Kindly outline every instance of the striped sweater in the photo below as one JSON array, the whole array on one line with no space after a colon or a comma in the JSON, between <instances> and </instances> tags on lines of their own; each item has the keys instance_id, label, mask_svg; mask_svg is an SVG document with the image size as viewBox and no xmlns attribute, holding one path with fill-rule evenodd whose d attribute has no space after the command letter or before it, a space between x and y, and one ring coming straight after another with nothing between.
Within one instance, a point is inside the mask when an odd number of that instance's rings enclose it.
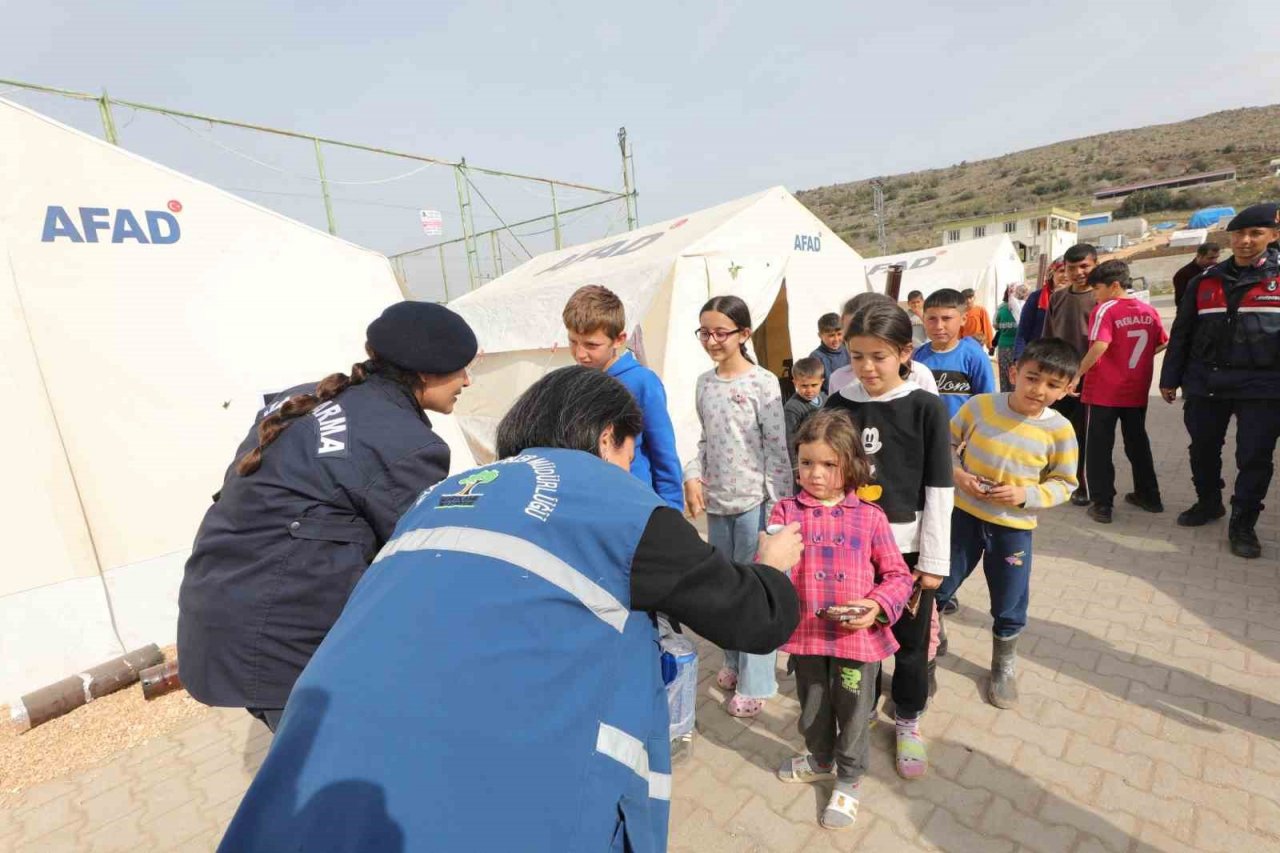
<instances>
[{"instance_id":1,"label":"striped sweater","mask_svg":"<svg viewBox=\"0 0 1280 853\"><path fill-rule=\"evenodd\" d=\"M1078 449L1071 423L1057 411L1046 408L1039 417L1033 418L1016 413L1008 406L1008 394L979 394L969 399L951 421L952 445L959 457L959 465L971 473L1005 484L1026 487L1026 502L1021 508L973 498L959 489L955 493L955 506L982 520L1016 529L1033 529L1038 525L1034 510L1047 508L1066 502L1078 485L1076 476Z\"/></svg>"}]
</instances>

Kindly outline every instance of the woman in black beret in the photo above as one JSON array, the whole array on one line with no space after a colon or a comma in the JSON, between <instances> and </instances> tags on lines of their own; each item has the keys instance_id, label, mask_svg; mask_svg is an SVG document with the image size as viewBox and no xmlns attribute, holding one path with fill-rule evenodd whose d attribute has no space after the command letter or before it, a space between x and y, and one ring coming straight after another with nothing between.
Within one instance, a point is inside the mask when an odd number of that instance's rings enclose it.
<instances>
[{"instance_id":1,"label":"woman in black beret","mask_svg":"<svg viewBox=\"0 0 1280 853\"><path fill-rule=\"evenodd\" d=\"M451 449L432 429L425 411L449 413L470 379L467 368L477 354L476 336L461 317L439 304L403 302L391 306L367 327L366 360L353 366L350 376L340 373L285 391L263 410L241 446L198 531L180 590L178 639L181 680L193 696L208 705L244 707L274 730L294 682L339 615L349 594L414 499L448 475Z\"/></svg>"}]
</instances>

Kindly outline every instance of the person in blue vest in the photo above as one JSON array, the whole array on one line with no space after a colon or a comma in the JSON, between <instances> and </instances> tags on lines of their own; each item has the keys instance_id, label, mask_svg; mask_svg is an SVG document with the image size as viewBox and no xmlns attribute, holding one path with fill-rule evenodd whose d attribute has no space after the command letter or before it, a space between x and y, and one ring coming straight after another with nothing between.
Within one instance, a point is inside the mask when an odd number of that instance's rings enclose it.
<instances>
[{"instance_id":1,"label":"person in blue vest","mask_svg":"<svg viewBox=\"0 0 1280 853\"><path fill-rule=\"evenodd\" d=\"M271 748L222 841L222 851L511 851L556 853L665 850L671 791L668 713L653 611L662 611L714 643L761 654L787 641L799 621L797 597L785 573L803 551L797 523L761 540L756 564L737 564L702 541L695 529L627 470L643 420L634 399L618 379L574 365L551 372L522 395L497 428L497 462L442 481L411 507L356 589L341 617L299 680Z\"/></svg>"},{"instance_id":2,"label":"person in blue vest","mask_svg":"<svg viewBox=\"0 0 1280 853\"><path fill-rule=\"evenodd\" d=\"M464 319L441 305L406 301L389 307L366 328L367 360L321 381L286 390L257 415L198 530L179 592L178 644L181 679L192 696L205 704L245 708L274 731L293 684L343 608L347 597L406 509L422 491L448 475L451 449L433 430L424 410L449 413L462 389L470 384L467 367L477 354L477 340Z\"/></svg>"}]
</instances>

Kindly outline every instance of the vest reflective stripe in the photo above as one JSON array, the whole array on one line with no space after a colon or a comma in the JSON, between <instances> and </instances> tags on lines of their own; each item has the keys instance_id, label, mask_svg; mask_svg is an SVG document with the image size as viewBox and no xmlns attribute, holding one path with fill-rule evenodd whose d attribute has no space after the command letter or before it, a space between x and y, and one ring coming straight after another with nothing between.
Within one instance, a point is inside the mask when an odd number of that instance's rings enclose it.
<instances>
[{"instance_id":1,"label":"vest reflective stripe","mask_svg":"<svg viewBox=\"0 0 1280 853\"><path fill-rule=\"evenodd\" d=\"M648 783L650 797L655 799L670 800L672 785L671 773L650 772L647 748L641 740L618 728L605 723L600 723L596 746L596 751L617 761L629 768Z\"/></svg>"},{"instance_id":2,"label":"vest reflective stripe","mask_svg":"<svg viewBox=\"0 0 1280 853\"><path fill-rule=\"evenodd\" d=\"M1238 313L1280 313L1280 307L1263 306L1253 307L1242 307L1237 308Z\"/></svg>"},{"instance_id":3,"label":"vest reflective stripe","mask_svg":"<svg viewBox=\"0 0 1280 853\"><path fill-rule=\"evenodd\" d=\"M1198 309L1198 314L1204 314L1227 313L1227 307L1214 307L1212 308L1202 308Z\"/></svg>"},{"instance_id":4,"label":"vest reflective stripe","mask_svg":"<svg viewBox=\"0 0 1280 853\"><path fill-rule=\"evenodd\" d=\"M484 529L460 527L441 527L413 530L405 533L389 542L374 560L375 564L397 553L430 550L449 551L487 557L516 566L540 577L575 597L598 617L620 633L624 630L630 610L607 591L552 553L525 539Z\"/></svg>"}]
</instances>

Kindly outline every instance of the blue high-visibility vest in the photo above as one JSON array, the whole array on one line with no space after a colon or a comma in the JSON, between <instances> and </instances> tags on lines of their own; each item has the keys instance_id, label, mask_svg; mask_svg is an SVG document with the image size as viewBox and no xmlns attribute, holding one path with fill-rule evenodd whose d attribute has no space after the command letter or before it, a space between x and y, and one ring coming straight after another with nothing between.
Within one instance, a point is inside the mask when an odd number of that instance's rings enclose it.
<instances>
[{"instance_id":1,"label":"blue high-visibility vest","mask_svg":"<svg viewBox=\"0 0 1280 853\"><path fill-rule=\"evenodd\" d=\"M657 631L649 614L630 611L630 564L649 518L662 499L628 473L582 451L536 450L442 481L406 513L294 688L272 748L222 841L228 851L547 851L665 851L671 787L668 715Z\"/></svg>"}]
</instances>

